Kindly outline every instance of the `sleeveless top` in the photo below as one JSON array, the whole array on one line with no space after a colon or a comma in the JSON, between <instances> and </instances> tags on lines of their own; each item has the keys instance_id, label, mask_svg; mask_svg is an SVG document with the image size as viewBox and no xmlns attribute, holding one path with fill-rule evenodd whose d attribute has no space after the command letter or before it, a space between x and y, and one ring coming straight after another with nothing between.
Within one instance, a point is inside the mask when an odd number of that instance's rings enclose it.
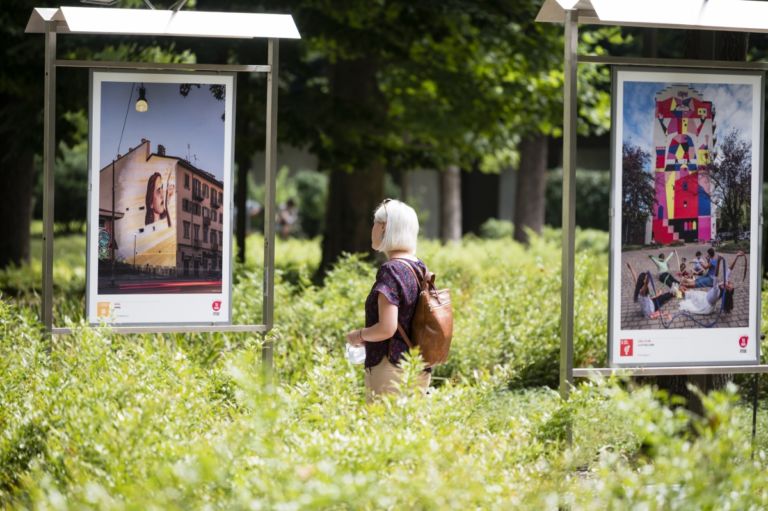
<instances>
[{"instance_id":1,"label":"sleeveless top","mask_svg":"<svg viewBox=\"0 0 768 511\"><path fill-rule=\"evenodd\" d=\"M384 296L388 302L398 307L398 321L410 339L411 333L411 323L419 293L419 283L413 273L404 263L411 265L417 274L421 275L427 270L422 260L414 261L401 259L387 261L378 270L375 281L365 303L365 326L369 327L379 322L378 301L379 292ZM375 342L365 342L366 355L365 368L370 368L379 364L386 355L393 365L397 365L408 347L397 330L391 339Z\"/></svg>"}]
</instances>

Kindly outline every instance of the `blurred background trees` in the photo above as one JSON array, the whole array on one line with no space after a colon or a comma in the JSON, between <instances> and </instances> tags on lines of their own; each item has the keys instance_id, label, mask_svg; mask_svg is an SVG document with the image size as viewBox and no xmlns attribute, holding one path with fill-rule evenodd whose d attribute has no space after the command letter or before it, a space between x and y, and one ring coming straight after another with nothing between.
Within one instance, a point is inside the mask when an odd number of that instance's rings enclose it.
<instances>
[{"instance_id":1,"label":"blurred background trees","mask_svg":"<svg viewBox=\"0 0 768 511\"><path fill-rule=\"evenodd\" d=\"M483 234L483 223L507 221L515 239L525 242L529 231L540 232L543 224L559 225L559 176L562 105L562 27L533 22L541 0L379 2L315 0L198 0L188 2L184 9L292 13L303 39L280 43L279 166L287 168L285 197L298 201L303 235L322 236L322 271L328 268L342 252L368 252L371 212L385 196L396 196L415 204L427 235L451 242L470 232ZM6 61L0 72L1 183L8 192L1 204L0 266L23 261L28 255L30 217L42 211L35 162L42 150L43 38L22 33L33 6L57 6L57 2L8 1L0 22ZM610 68L581 65L579 71L579 198L577 223L584 226L608 228ZM91 38L69 36L59 37L59 57L262 64L266 59L266 41L218 41L138 37ZM75 230L84 217L86 161L87 72L60 68L58 79L57 170L56 220ZM236 143L236 207L244 212L247 199L258 202L263 173L265 76L240 73L238 80ZM682 31L581 27L580 44L584 53L684 57L687 48L710 47ZM728 47L732 54L762 56L766 49L740 38ZM242 248L249 215L236 215L237 244ZM144 8L143 0L121 0L117 6Z\"/></svg>"}]
</instances>

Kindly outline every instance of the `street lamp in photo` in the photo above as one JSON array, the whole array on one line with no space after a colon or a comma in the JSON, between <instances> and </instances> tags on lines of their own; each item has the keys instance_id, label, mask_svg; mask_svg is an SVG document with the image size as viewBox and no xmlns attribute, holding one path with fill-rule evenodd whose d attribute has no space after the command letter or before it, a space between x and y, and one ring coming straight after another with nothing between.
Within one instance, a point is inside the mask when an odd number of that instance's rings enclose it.
<instances>
[{"instance_id":1,"label":"street lamp in photo","mask_svg":"<svg viewBox=\"0 0 768 511\"><path fill-rule=\"evenodd\" d=\"M142 84L139 89L139 96L136 102L135 106L135 110L140 113L144 113L144 112L148 111L149 103L146 97L146 87Z\"/></svg>"}]
</instances>

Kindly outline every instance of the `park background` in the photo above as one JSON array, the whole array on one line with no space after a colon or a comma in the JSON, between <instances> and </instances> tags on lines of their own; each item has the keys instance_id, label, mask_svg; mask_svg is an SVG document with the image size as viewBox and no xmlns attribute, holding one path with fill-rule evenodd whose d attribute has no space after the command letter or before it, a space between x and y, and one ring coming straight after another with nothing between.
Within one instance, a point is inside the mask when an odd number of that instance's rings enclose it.
<instances>
[{"instance_id":1,"label":"park background","mask_svg":"<svg viewBox=\"0 0 768 511\"><path fill-rule=\"evenodd\" d=\"M11 508L225 508L232 509L527 508L760 508L768 505L765 471L767 413L760 411L756 444L750 444L749 379L741 378L706 398L688 394L689 405L642 382L597 382L579 387L567 403L557 396L560 287L560 155L562 112L562 40L560 27L533 23L540 1L345 2L250 2L197 0L184 8L292 13L304 39L281 43L278 201L298 200L304 237L278 241L274 340L276 348L273 383L261 379L261 338L239 334L115 336L83 329L87 123L87 72L61 69L58 82L55 278L56 323L75 327L76 335L46 339L38 319L40 282L40 154L42 147L42 38L22 34L31 9L53 2L4 1L0 35L7 56L0 74L2 222L0 236L0 506ZM392 398L370 407L363 405L362 370L343 359L343 333L362 324L362 301L372 282L376 263L367 256L372 209L384 196L411 201L421 214L425 235L418 252L454 294L456 325L452 360L435 372L435 392L427 399ZM577 182L576 366L605 365L607 312L609 69L583 65L580 69L579 168ZM581 51L632 56L763 59L768 48L764 41L738 34L583 27ZM266 43L62 36L58 55L70 58L259 63L266 59ZM263 198L264 77L242 75L238 77L236 161L240 211ZM260 321L262 242L258 233L247 234L246 215L238 215L234 323ZM685 385L656 382L684 394ZM143 2L128 0L121 7L143 7ZM572 448L566 441L569 427L575 436ZM405 371L413 380L416 362Z\"/></svg>"}]
</instances>

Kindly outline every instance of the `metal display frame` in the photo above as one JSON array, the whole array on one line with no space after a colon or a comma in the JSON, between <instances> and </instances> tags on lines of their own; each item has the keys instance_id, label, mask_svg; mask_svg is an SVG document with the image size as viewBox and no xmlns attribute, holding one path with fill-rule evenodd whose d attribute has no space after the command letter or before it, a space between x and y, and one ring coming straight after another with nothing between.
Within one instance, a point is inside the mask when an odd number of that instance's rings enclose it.
<instances>
[{"instance_id":1,"label":"metal display frame","mask_svg":"<svg viewBox=\"0 0 768 511\"><path fill-rule=\"evenodd\" d=\"M600 368L577 368L573 367L575 256L575 193L577 90L577 69L579 64L665 67L732 70L768 71L768 62L709 61L688 59L632 58L578 54L578 25L582 23L651 28L680 28L685 29L768 32L767 27L751 25L756 19L746 17L737 24L725 26L716 26L705 10L707 1L703 0L699 19L694 17L690 22L669 24L662 15L657 23L633 18L640 7L638 2L631 0L611 0L611 9L626 5L627 19L618 19L613 16L604 20L599 17L609 3L601 0L545 0L536 19L537 22L563 23L564 27L563 144L562 241L561 309L559 388L562 399L567 399L576 377L583 378L618 375L631 376L741 374L768 374L768 365L760 364L732 365L703 365L656 367L628 366ZM738 13L756 3L739 0L733 0L732 11ZM761 203L757 223L762 237L763 213ZM608 216L615 215L616 207L611 201ZM759 7L768 13L768 3Z\"/></svg>"},{"instance_id":2,"label":"metal display frame","mask_svg":"<svg viewBox=\"0 0 768 511\"><path fill-rule=\"evenodd\" d=\"M44 80L43 188L43 225L42 292L41 315L45 332L49 335L67 335L73 333L73 328L54 326L53 309L54 183L55 166L56 74L57 68L79 68L94 69L224 73L265 73L267 78L266 106L264 255L262 324L220 324L120 326L88 327L118 334L177 333L262 333L265 341L262 350L263 360L268 370L272 367L272 342L266 338L274 323L275 206L277 158L277 122L279 59L279 38L300 38L291 17L282 15L262 15L250 13L216 13L165 11L144 11L130 10L132 16L137 14L145 19L168 19L165 31L159 30L152 35L251 39L259 37L268 39L267 65L197 64L115 61L67 60L57 58L57 34L62 33L97 34L117 33L90 29L76 30L67 23L76 21L77 15L89 16L91 20L100 15L112 17L120 15L120 9L100 8L74 8L46 9L34 9L26 33L44 33L45 47ZM215 33L204 23L183 33L171 31L173 20L203 19L204 15L213 15L237 20L246 17L262 23L256 28L235 34ZM122 26L121 35L147 35L139 30L128 32ZM234 216L234 204L231 203L230 215Z\"/></svg>"}]
</instances>

